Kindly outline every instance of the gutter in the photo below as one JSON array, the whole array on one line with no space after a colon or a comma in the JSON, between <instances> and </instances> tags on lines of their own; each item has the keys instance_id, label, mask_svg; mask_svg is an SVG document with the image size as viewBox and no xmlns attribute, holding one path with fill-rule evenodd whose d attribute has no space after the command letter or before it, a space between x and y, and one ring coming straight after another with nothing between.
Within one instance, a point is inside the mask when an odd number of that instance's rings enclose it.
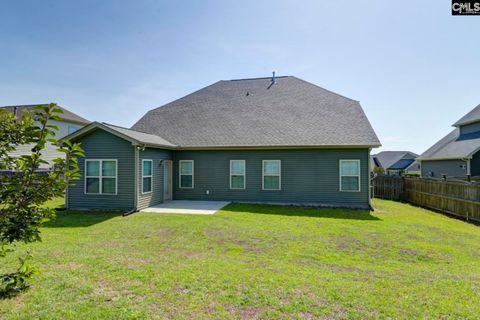
<instances>
[{"instance_id":1,"label":"gutter","mask_svg":"<svg viewBox=\"0 0 480 320\"><path fill-rule=\"evenodd\" d=\"M144 149L146 145L133 145L134 151L134 208L131 210L122 214L123 217L130 215L136 212L138 212L138 188L139 162L139 150Z\"/></svg>"},{"instance_id":2,"label":"gutter","mask_svg":"<svg viewBox=\"0 0 480 320\"><path fill-rule=\"evenodd\" d=\"M370 149L379 147L382 145L268 145L248 146L243 146L241 145L237 146L211 146L191 147L187 147L179 146L174 149L179 151L190 150L255 150L278 149L363 149L367 148Z\"/></svg>"},{"instance_id":3,"label":"gutter","mask_svg":"<svg viewBox=\"0 0 480 320\"><path fill-rule=\"evenodd\" d=\"M376 148L381 146L380 142L377 144L353 145L349 144L331 145L254 145L228 145L194 146L190 147L186 146L171 144L170 145L151 143L143 141L127 136L121 132L111 128L106 124L94 121L78 130L77 131L62 138L61 140L73 141L81 137L86 134L91 130L98 128L115 135L132 143L132 145L141 145L153 148L159 148L171 150L250 150L281 149L353 149ZM134 130L123 128L124 129L139 132L153 136L157 136L154 134L150 134Z\"/></svg>"},{"instance_id":4,"label":"gutter","mask_svg":"<svg viewBox=\"0 0 480 320\"><path fill-rule=\"evenodd\" d=\"M421 162L424 161L434 161L451 160L462 160L464 161L472 159L472 157L471 155L467 157L459 157L441 158L418 158L415 160Z\"/></svg>"},{"instance_id":5,"label":"gutter","mask_svg":"<svg viewBox=\"0 0 480 320\"><path fill-rule=\"evenodd\" d=\"M372 148L369 148L368 151L367 155L368 167L367 176L368 174L368 205L371 211L373 211L372 204L371 206L372 194L372 187L371 182L372 180L370 176L370 173L373 172L371 165L371 160L370 162L371 156L371 152Z\"/></svg>"}]
</instances>

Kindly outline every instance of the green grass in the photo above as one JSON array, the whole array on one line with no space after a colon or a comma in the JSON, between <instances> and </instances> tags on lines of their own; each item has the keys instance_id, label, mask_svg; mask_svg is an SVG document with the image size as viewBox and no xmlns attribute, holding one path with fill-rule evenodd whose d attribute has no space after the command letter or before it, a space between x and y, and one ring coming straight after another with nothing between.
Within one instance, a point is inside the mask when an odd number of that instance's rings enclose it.
<instances>
[{"instance_id":1,"label":"green grass","mask_svg":"<svg viewBox=\"0 0 480 320\"><path fill-rule=\"evenodd\" d=\"M305 209L285 207L233 204L213 216L171 215L140 213L125 217L107 213L59 212L58 218L42 229L43 242L27 246L34 254L34 262L43 272L33 280L29 291L13 299L0 301L0 319L97 319L101 318L120 319L164 318L173 319L207 319L216 318L261 319L324 318L328 319L423 318L474 319L480 314L480 228L433 212L394 202L375 200L375 212L326 209ZM16 255L26 251L21 245L17 252L0 265L0 272L13 269Z\"/></svg>"}]
</instances>

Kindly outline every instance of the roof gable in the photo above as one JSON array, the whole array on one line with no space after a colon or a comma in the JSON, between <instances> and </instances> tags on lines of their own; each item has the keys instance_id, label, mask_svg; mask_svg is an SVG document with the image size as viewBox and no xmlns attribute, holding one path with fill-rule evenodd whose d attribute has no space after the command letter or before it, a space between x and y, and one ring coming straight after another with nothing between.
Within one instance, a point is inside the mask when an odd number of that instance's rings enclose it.
<instances>
[{"instance_id":1,"label":"roof gable","mask_svg":"<svg viewBox=\"0 0 480 320\"><path fill-rule=\"evenodd\" d=\"M478 122L480 122L480 104L477 106L453 124L453 126L458 127L464 125L473 123Z\"/></svg>"},{"instance_id":2,"label":"roof gable","mask_svg":"<svg viewBox=\"0 0 480 320\"><path fill-rule=\"evenodd\" d=\"M444 137L437 142L423 153L419 156L418 160L432 160L455 159L471 158L473 154L480 150L480 137L478 136L472 135L470 139L465 139L465 137L460 135L460 129L457 127Z\"/></svg>"},{"instance_id":3,"label":"roof gable","mask_svg":"<svg viewBox=\"0 0 480 320\"><path fill-rule=\"evenodd\" d=\"M135 145L143 145L151 147L158 147L163 148L172 149L177 146L158 136L121 127L105 123L94 122L89 125L69 135L61 140L75 141L92 132L99 129L106 131L130 142Z\"/></svg>"},{"instance_id":4,"label":"roof gable","mask_svg":"<svg viewBox=\"0 0 480 320\"><path fill-rule=\"evenodd\" d=\"M64 112L57 115L60 119L66 122L71 122L73 123L85 125L90 123L90 121L68 110L61 106L56 106ZM48 106L48 104L39 104L35 105L24 105L8 106L4 106L0 107L0 109L3 109L13 113L16 115L20 115L26 112L32 112L35 107L40 106Z\"/></svg>"},{"instance_id":5,"label":"roof gable","mask_svg":"<svg viewBox=\"0 0 480 320\"><path fill-rule=\"evenodd\" d=\"M463 134L460 127L471 124L480 122L480 105L479 105L473 109L452 125L457 127L441 139L419 156L418 160L438 160L471 158L473 154L480 150L480 132L468 132Z\"/></svg>"},{"instance_id":6,"label":"roof gable","mask_svg":"<svg viewBox=\"0 0 480 320\"><path fill-rule=\"evenodd\" d=\"M375 147L381 145L358 101L347 98L297 78L290 77L277 77L274 85L270 78L264 78L220 81L163 106L149 111L131 129L160 136L183 148L228 147L316 147L320 146L337 147Z\"/></svg>"}]
</instances>

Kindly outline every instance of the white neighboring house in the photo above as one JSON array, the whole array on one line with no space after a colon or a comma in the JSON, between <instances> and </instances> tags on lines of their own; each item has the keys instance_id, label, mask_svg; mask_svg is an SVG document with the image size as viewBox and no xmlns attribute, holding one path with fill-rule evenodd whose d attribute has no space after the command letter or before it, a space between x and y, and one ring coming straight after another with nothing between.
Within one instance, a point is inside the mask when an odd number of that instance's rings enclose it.
<instances>
[{"instance_id":1,"label":"white neighboring house","mask_svg":"<svg viewBox=\"0 0 480 320\"><path fill-rule=\"evenodd\" d=\"M60 106L58 106L63 112L63 114L58 114L61 120L59 121L50 119L49 124L54 125L58 127L55 137L56 139L60 139L76 131L86 125L90 123L90 121L75 114ZM54 146L48 142L42 154L43 159L49 162L49 165L44 164L40 165L40 169L49 169L52 164L51 161L56 158L64 156L64 154L57 151L55 146ZM18 116L25 112L33 112L35 107L40 105L36 104L37 105L28 105L6 106L0 107L0 109L3 109L13 113ZM23 145L17 147L16 151L11 153L11 156L18 157L25 155L31 154L32 145ZM48 104L39 104L43 106Z\"/></svg>"}]
</instances>

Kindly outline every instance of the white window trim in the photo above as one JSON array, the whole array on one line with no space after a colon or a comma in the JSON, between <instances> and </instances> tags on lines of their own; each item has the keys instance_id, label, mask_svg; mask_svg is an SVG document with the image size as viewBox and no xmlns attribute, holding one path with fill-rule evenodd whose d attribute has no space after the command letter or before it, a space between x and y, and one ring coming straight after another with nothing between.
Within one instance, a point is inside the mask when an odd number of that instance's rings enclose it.
<instances>
[{"instance_id":1,"label":"white window trim","mask_svg":"<svg viewBox=\"0 0 480 320\"><path fill-rule=\"evenodd\" d=\"M194 187L194 160L179 160L179 188L182 189L193 189ZM181 171L181 167L183 162L191 162L192 164L192 173L190 174L182 174ZM181 178L182 176L183 175L187 176L190 175L192 176L192 186L190 187L182 187L181 181L183 180Z\"/></svg>"},{"instance_id":2,"label":"white window trim","mask_svg":"<svg viewBox=\"0 0 480 320\"><path fill-rule=\"evenodd\" d=\"M339 190L342 192L361 192L361 164L359 159L340 159L339 162ZM342 162L347 162L345 161L351 162L353 161L358 163L358 175L342 175L341 169L342 167ZM343 190L342 187L342 177L358 177L358 190Z\"/></svg>"},{"instance_id":3,"label":"white window trim","mask_svg":"<svg viewBox=\"0 0 480 320\"><path fill-rule=\"evenodd\" d=\"M118 194L118 160L116 159L85 159L84 164L84 194L87 195L99 195L114 196ZM115 193L103 193L102 190L102 178L115 178ZM111 161L115 162L115 176L103 176L102 174L102 170L103 162L105 161ZM87 190L87 178L98 178L99 180L99 193L88 193ZM89 162L99 162L99 176L88 176L87 173L87 163Z\"/></svg>"},{"instance_id":4,"label":"white window trim","mask_svg":"<svg viewBox=\"0 0 480 320\"><path fill-rule=\"evenodd\" d=\"M141 193L144 194L148 194L153 192L153 160L151 159L142 159L142 174ZM151 173L152 174L144 176L144 163L146 162L150 162L151 164ZM144 190L144 178L150 178L150 191L146 192L142 191Z\"/></svg>"},{"instance_id":5,"label":"white window trim","mask_svg":"<svg viewBox=\"0 0 480 320\"><path fill-rule=\"evenodd\" d=\"M245 190L246 188L246 161L244 160L230 160L230 177L229 175L230 183L230 189L235 190ZM243 163L244 171L243 175L241 174L232 174L232 162L234 162L235 161L239 161ZM243 176L243 181L244 183L242 188L233 188L232 185L232 176Z\"/></svg>"},{"instance_id":6,"label":"white window trim","mask_svg":"<svg viewBox=\"0 0 480 320\"><path fill-rule=\"evenodd\" d=\"M281 189L281 160L267 159L269 160L262 160L262 190L271 191L280 191ZM278 176L279 178L279 188L277 189L266 189L264 185L264 177L266 176ZM277 161L279 164L279 171L278 175L276 174L265 174L265 162L267 162L268 161Z\"/></svg>"}]
</instances>

